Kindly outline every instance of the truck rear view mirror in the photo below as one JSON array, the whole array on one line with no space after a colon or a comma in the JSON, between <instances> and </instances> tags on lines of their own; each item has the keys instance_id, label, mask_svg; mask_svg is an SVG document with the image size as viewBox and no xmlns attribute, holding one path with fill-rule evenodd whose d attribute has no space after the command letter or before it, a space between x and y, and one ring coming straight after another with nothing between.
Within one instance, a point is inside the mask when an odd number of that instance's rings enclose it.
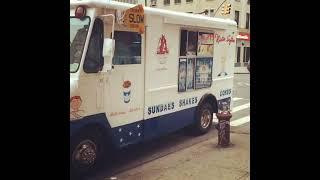
<instances>
[{"instance_id":1,"label":"truck rear view mirror","mask_svg":"<svg viewBox=\"0 0 320 180\"><path fill-rule=\"evenodd\" d=\"M113 39L105 38L104 40L103 51L103 55L104 57L108 57L111 56L112 58L113 54L115 45L115 41Z\"/></svg>"},{"instance_id":2,"label":"truck rear view mirror","mask_svg":"<svg viewBox=\"0 0 320 180\"><path fill-rule=\"evenodd\" d=\"M107 38L104 39L103 49L104 65L104 71L106 71L111 70L112 64L112 60L114 52L115 46L115 40Z\"/></svg>"}]
</instances>

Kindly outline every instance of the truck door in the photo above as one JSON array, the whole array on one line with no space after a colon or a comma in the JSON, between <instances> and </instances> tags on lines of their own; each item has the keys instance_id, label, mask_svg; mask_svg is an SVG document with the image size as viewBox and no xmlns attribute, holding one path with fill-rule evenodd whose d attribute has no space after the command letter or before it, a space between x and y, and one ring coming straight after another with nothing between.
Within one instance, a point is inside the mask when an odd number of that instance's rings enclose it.
<instances>
[{"instance_id":1,"label":"truck door","mask_svg":"<svg viewBox=\"0 0 320 180\"><path fill-rule=\"evenodd\" d=\"M139 121L143 120L144 108L144 55L144 40L143 35L136 32L124 31L114 31L115 49L112 65L113 63L113 68L108 77L107 86L107 116L110 124L114 131L121 132L119 133L114 132L115 134L126 134L127 139L123 139L123 135L118 136L120 145L123 143L128 143L142 139L142 123Z\"/></svg>"}]
</instances>

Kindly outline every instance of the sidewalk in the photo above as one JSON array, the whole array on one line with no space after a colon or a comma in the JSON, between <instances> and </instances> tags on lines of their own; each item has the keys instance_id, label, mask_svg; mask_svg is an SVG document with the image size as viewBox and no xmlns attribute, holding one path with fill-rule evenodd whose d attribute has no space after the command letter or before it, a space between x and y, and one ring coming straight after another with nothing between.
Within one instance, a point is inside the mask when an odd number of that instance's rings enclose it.
<instances>
[{"instance_id":1,"label":"sidewalk","mask_svg":"<svg viewBox=\"0 0 320 180\"><path fill-rule=\"evenodd\" d=\"M216 147L218 139L217 137L208 140L169 155L145 164L137 168L132 169L116 176L117 180L194 180L250 180L250 132L241 131L237 130L236 132L232 129L231 137L232 147L228 148L220 148Z\"/></svg>"},{"instance_id":2,"label":"sidewalk","mask_svg":"<svg viewBox=\"0 0 320 180\"><path fill-rule=\"evenodd\" d=\"M234 74L248 74L249 73L247 67L245 66L241 67L235 67L234 70Z\"/></svg>"}]
</instances>

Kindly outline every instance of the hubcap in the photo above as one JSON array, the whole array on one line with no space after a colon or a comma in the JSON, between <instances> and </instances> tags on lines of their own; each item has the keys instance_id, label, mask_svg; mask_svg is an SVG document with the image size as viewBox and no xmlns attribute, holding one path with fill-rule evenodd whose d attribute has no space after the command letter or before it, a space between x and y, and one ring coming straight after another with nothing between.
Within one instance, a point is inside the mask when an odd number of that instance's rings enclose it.
<instances>
[{"instance_id":1,"label":"hubcap","mask_svg":"<svg viewBox=\"0 0 320 180\"><path fill-rule=\"evenodd\" d=\"M94 142L90 140L85 140L78 144L78 145L75 149L74 148L72 161L77 164L83 167L84 166L86 167L91 166L93 165L96 159L97 154L97 150L96 146Z\"/></svg>"},{"instance_id":2,"label":"hubcap","mask_svg":"<svg viewBox=\"0 0 320 180\"><path fill-rule=\"evenodd\" d=\"M202 128L207 128L209 126L211 119L211 114L209 110L207 109L203 111L201 117L201 124Z\"/></svg>"}]
</instances>

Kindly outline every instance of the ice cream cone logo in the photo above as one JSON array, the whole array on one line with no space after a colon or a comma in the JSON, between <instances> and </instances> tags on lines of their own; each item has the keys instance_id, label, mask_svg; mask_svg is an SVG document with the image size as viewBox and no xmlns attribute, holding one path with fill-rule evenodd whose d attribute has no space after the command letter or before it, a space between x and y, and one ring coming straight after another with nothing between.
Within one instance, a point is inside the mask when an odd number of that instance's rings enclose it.
<instances>
[{"instance_id":1,"label":"ice cream cone logo","mask_svg":"<svg viewBox=\"0 0 320 180\"><path fill-rule=\"evenodd\" d=\"M160 58L160 64L162 64L166 63L166 58L168 57L164 56L169 53L169 52L167 44L167 39L166 41L165 35L161 35L161 38L159 39L157 51L157 55L160 55L159 60Z\"/></svg>"},{"instance_id":2,"label":"ice cream cone logo","mask_svg":"<svg viewBox=\"0 0 320 180\"><path fill-rule=\"evenodd\" d=\"M131 82L128 80L127 80L123 82L123 93L124 101L125 103L129 103L130 102L131 92Z\"/></svg>"},{"instance_id":3,"label":"ice cream cone logo","mask_svg":"<svg viewBox=\"0 0 320 180\"><path fill-rule=\"evenodd\" d=\"M166 39L164 35L163 34L159 40L157 52L157 54L168 54L169 52L167 45Z\"/></svg>"}]
</instances>

